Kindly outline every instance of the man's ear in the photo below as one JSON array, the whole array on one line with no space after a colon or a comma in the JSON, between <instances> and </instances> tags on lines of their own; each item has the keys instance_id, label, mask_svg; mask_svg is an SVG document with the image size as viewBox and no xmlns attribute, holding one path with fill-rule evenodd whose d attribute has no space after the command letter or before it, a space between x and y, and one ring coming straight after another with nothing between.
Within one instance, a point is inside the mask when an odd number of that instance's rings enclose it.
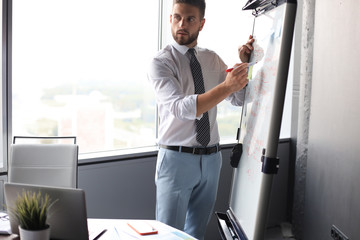
<instances>
[{"instance_id":1,"label":"man's ear","mask_svg":"<svg viewBox=\"0 0 360 240\"><path fill-rule=\"evenodd\" d=\"M170 14L170 23L172 23L172 14Z\"/></svg>"},{"instance_id":2,"label":"man's ear","mask_svg":"<svg viewBox=\"0 0 360 240\"><path fill-rule=\"evenodd\" d=\"M200 30L200 32L203 28L205 23L205 19L204 17L201 21Z\"/></svg>"}]
</instances>

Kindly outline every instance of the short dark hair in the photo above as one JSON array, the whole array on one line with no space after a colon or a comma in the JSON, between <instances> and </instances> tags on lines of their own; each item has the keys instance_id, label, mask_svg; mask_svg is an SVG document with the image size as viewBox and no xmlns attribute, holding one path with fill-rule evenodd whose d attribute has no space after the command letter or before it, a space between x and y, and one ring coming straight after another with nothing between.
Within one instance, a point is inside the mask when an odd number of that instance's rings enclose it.
<instances>
[{"instance_id":1,"label":"short dark hair","mask_svg":"<svg viewBox=\"0 0 360 240\"><path fill-rule=\"evenodd\" d=\"M200 10L200 14L203 19L205 15L205 11L206 5L205 0L173 0L173 5L182 3L191 5L196 7Z\"/></svg>"}]
</instances>

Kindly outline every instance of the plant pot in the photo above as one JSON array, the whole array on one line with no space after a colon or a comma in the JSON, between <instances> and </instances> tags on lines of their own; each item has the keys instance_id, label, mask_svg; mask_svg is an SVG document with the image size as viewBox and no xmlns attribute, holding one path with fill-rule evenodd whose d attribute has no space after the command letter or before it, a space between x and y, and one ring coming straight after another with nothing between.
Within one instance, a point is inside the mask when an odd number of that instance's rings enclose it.
<instances>
[{"instance_id":1,"label":"plant pot","mask_svg":"<svg viewBox=\"0 0 360 240\"><path fill-rule=\"evenodd\" d=\"M28 230L24 229L19 226L19 231L20 239L23 240L49 240L50 238L50 227L49 225L46 229L40 230Z\"/></svg>"}]
</instances>

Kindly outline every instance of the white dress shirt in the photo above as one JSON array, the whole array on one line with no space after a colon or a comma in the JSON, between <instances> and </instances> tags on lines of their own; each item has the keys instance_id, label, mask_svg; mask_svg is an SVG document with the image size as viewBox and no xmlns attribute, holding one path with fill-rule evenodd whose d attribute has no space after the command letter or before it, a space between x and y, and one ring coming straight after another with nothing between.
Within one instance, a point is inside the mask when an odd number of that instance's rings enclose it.
<instances>
[{"instance_id":1,"label":"white dress shirt","mask_svg":"<svg viewBox=\"0 0 360 240\"><path fill-rule=\"evenodd\" d=\"M196 117L196 108L197 94L195 94L194 83L190 67L190 55L187 46L174 42L167 46L157 54L151 63L148 76L149 80L154 87L160 120L158 144L174 146L181 146L194 147L201 146L196 139L195 119L199 119L203 116ZM203 48L195 47L196 56L201 66L204 80L205 92L213 88L225 80L227 74L226 72L227 66L215 52ZM217 110L216 106L208 111L210 124L210 141L209 146L219 143L220 139L216 120ZM244 91L243 90L231 95L227 99L234 105L241 106L244 98Z\"/></svg>"}]
</instances>

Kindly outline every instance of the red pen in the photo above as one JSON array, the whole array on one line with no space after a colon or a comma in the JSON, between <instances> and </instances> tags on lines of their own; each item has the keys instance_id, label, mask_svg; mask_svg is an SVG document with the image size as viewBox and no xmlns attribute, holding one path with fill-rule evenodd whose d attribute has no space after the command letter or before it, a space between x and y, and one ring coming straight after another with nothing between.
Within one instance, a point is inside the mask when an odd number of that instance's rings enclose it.
<instances>
[{"instance_id":1,"label":"red pen","mask_svg":"<svg viewBox=\"0 0 360 240\"><path fill-rule=\"evenodd\" d=\"M226 72L230 72L236 68L240 66L235 66L237 67L230 68L226 70ZM248 67L252 66L257 63L255 60L254 62L248 63Z\"/></svg>"}]
</instances>

